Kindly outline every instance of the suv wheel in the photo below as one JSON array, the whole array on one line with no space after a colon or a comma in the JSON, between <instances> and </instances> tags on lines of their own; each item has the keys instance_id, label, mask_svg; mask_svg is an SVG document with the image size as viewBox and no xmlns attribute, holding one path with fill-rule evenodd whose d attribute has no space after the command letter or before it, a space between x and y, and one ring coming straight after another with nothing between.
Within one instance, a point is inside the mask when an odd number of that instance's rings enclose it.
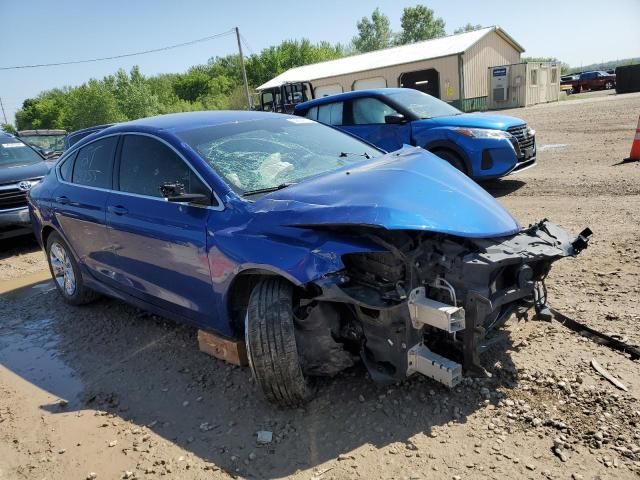
<instances>
[{"instance_id":1,"label":"suv wheel","mask_svg":"<svg viewBox=\"0 0 640 480\"><path fill-rule=\"evenodd\" d=\"M245 339L250 366L257 384L269 401L284 407L296 407L308 400L311 395L311 388L302 371L295 338L293 306L293 286L282 278L269 278L259 282L252 291L245 320Z\"/></svg>"},{"instance_id":2,"label":"suv wheel","mask_svg":"<svg viewBox=\"0 0 640 480\"><path fill-rule=\"evenodd\" d=\"M464 163L460 156L449 150L444 149L440 150L437 150L433 152L436 155L446 161L454 167L464 173L467 174L466 168Z\"/></svg>"},{"instance_id":3,"label":"suv wheel","mask_svg":"<svg viewBox=\"0 0 640 480\"><path fill-rule=\"evenodd\" d=\"M66 302L75 305L80 305L88 303L94 300L98 297L97 293L85 287L78 265L71 253L69 248L60 235L56 233L52 233L47 240L46 252L51 274L58 291Z\"/></svg>"}]
</instances>

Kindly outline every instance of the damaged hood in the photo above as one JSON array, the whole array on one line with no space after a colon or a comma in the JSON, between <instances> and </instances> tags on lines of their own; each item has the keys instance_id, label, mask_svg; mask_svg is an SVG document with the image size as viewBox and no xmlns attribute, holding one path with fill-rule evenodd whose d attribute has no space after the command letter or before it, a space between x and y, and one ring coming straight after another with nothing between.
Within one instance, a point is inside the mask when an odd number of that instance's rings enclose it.
<instances>
[{"instance_id":1,"label":"damaged hood","mask_svg":"<svg viewBox=\"0 0 640 480\"><path fill-rule=\"evenodd\" d=\"M256 222L291 226L318 226L363 225L395 230L421 230L472 238L506 236L520 231L520 225L494 198L468 177L434 155L420 148L410 147L370 160L318 176L261 197L253 205Z\"/></svg>"}]
</instances>

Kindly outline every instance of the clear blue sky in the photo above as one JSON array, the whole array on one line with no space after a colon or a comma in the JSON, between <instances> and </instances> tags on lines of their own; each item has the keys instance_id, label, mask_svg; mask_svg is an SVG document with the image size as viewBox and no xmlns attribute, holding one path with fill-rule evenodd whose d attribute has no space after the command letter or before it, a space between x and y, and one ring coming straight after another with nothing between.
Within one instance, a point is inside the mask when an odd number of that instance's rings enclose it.
<instances>
[{"instance_id":1,"label":"clear blue sky","mask_svg":"<svg viewBox=\"0 0 640 480\"><path fill-rule=\"evenodd\" d=\"M356 20L371 13L377 5L391 20L392 28L398 31L403 7L424 3L445 20L447 33L468 22L485 26L499 25L525 47L527 56L555 56L573 66L614 59L640 56L640 0L530 0L507 2L499 0L434 0L423 2L400 0L323 0L318 2L281 0L270 1L166 0L63 0L26 0L20 1L0 0L0 66L53 62L114 55L179 43L225 31L237 25L254 53L287 39L308 38L314 41L348 42L354 36ZM236 52L235 38L228 37L179 49L132 58L80 65L23 70L0 71L0 91L10 122L24 99L50 88L80 84L92 77L100 78L121 68L128 69L137 64L145 75L183 71L192 65L205 62L213 56Z\"/></svg>"}]
</instances>

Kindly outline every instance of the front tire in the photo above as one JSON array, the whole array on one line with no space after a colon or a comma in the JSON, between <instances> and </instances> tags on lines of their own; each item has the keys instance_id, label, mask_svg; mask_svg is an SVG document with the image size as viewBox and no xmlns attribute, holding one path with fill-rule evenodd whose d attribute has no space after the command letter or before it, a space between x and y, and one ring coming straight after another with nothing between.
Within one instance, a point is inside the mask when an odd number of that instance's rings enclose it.
<instances>
[{"instance_id":1,"label":"front tire","mask_svg":"<svg viewBox=\"0 0 640 480\"><path fill-rule=\"evenodd\" d=\"M466 174L467 172L464 162L460 157L460 156L450 150L446 150L437 150L433 152L436 155L446 161L455 168Z\"/></svg>"},{"instance_id":2,"label":"front tire","mask_svg":"<svg viewBox=\"0 0 640 480\"><path fill-rule=\"evenodd\" d=\"M312 391L302 371L295 338L293 306L293 285L280 278L269 278L259 282L252 291L245 320L245 338L250 367L256 382L267 399L271 402L284 407L296 407L304 403L310 398Z\"/></svg>"},{"instance_id":3,"label":"front tire","mask_svg":"<svg viewBox=\"0 0 640 480\"><path fill-rule=\"evenodd\" d=\"M53 233L47 238L46 252L50 270L55 285L58 291L66 302L73 305L81 305L89 303L95 300L99 295L85 286L80 271L79 267L66 243L58 233Z\"/></svg>"}]
</instances>

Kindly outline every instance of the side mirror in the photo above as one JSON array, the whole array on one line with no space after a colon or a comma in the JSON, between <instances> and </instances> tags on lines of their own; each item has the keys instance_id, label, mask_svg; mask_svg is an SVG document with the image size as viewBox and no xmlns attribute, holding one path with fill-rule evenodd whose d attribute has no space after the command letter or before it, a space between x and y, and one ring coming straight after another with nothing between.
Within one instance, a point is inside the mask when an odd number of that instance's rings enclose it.
<instances>
[{"instance_id":1,"label":"side mirror","mask_svg":"<svg viewBox=\"0 0 640 480\"><path fill-rule=\"evenodd\" d=\"M406 122L405 116L401 114L397 113L396 114L386 115L385 118L385 123L388 124L401 124Z\"/></svg>"},{"instance_id":2,"label":"side mirror","mask_svg":"<svg viewBox=\"0 0 640 480\"><path fill-rule=\"evenodd\" d=\"M169 202L182 203L191 203L208 205L210 200L207 195L195 193L185 193L184 186L182 183L176 182L174 183L165 183L160 186L160 190L163 197Z\"/></svg>"}]
</instances>

